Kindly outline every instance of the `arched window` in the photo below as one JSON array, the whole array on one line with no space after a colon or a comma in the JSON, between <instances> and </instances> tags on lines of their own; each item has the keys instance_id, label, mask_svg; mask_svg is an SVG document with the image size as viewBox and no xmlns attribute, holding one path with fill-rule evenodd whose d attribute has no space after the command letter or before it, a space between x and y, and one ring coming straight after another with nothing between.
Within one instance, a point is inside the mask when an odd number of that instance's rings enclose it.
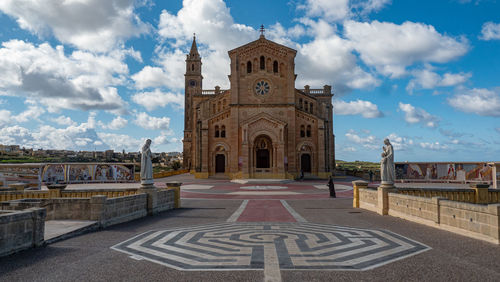
<instances>
[{"instance_id":1,"label":"arched window","mask_svg":"<svg viewBox=\"0 0 500 282\"><path fill-rule=\"evenodd\" d=\"M305 129L304 125L301 125L300 130L300 137L305 137Z\"/></svg>"},{"instance_id":2,"label":"arched window","mask_svg":"<svg viewBox=\"0 0 500 282\"><path fill-rule=\"evenodd\" d=\"M279 62L275 61L273 63L273 71L274 73L278 73L278 63Z\"/></svg>"},{"instance_id":3,"label":"arched window","mask_svg":"<svg viewBox=\"0 0 500 282\"><path fill-rule=\"evenodd\" d=\"M313 114L313 105L311 102L310 107L310 113Z\"/></svg>"},{"instance_id":4,"label":"arched window","mask_svg":"<svg viewBox=\"0 0 500 282\"><path fill-rule=\"evenodd\" d=\"M307 127L306 135L307 137L311 137L311 127L309 124Z\"/></svg>"},{"instance_id":5,"label":"arched window","mask_svg":"<svg viewBox=\"0 0 500 282\"><path fill-rule=\"evenodd\" d=\"M219 137L219 127L217 124L215 127L215 137Z\"/></svg>"},{"instance_id":6,"label":"arched window","mask_svg":"<svg viewBox=\"0 0 500 282\"><path fill-rule=\"evenodd\" d=\"M249 60L247 63L247 73L251 73L252 71L252 64Z\"/></svg>"},{"instance_id":7,"label":"arched window","mask_svg":"<svg viewBox=\"0 0 500 282\"><path fill-rule=\"evenodd\" d=\"M225 127L226 126L222 125L221 130L221 137L224 138L226 137L226 134Z\"/></svg>"},{"instance_id":8,"label":"arched window","mask_svg":"<svg viewBox=\"0 0 500 282\"><path fill-rule=\"evenodd\" d=\"M263 70L265 69L265 58L266 57L262 56L260 58L260 69Z\"/></svg>"},{"instance_id":9,"label":"arched window","mask_svg":"<svg viewBox=\"0 0 500 282\"><path fill-rule=\"evenodd\" d=\"M193 72L194 70L194 64L192 64L191 69Z\"/></svg>"},{"instance_id":10,"label":"arched window","mask_svg":"<svg viewBox=\"0 0 500 282\"><path fill-rule=\"evenodd\" d=\"M219 100L217 109L218 113L221 109L221 103Z\"/></svg>"},{"instance_id":11,"label":"arched window","mask_svg":"<svg viewBox=\"0 0 500 282\"><path fill-rule=\"evenodd\" d=\"M299 102L299 108L302 109L303 109L303 101L300 97Z\"/></svg>"},{"instance_id":12,"label":"arched window","mask_svg":"<svg viewBox=\"0 0 500 282\"><path fill-rule=\"evenodd\" d=\"M307 113L308 109L308 102L306 101L304 101L304 109Z\"/></svg>"}]
</instances>

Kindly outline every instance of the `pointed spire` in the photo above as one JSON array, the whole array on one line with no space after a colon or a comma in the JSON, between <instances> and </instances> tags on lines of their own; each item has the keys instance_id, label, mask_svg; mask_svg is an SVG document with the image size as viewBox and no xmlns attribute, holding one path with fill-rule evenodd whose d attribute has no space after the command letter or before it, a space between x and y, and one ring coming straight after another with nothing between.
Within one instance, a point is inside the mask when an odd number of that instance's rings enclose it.
<instances>
[{"instance_id":1,"label":"pointed spire","mask_svg":"<svg viewBox=\"0 0 500 282\"><path fill-rule=\"evenodd\" d=\"M193 40L190 52L190 56L196 55L199 56L198 49L197 51L196 36L194 32L193 36Z\"/></svg>"}]
</instances>

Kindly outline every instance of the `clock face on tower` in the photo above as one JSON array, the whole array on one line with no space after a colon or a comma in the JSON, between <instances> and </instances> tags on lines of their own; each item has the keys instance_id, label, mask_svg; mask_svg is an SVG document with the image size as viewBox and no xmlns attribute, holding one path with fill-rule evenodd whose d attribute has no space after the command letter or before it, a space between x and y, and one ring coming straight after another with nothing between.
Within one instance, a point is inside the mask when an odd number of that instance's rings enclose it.
<instances>
[{"instance_id":1,"label":"clock face on tower","mask_svg":"<svg viewBox=\"0 0 500 282\"><path fill-rule=\"evenodd\" d=\"M196 81L194 80L190 80L189 82L189 86L193 87L196 86Z\"/></svg>"},{"instance_id":2,"label":"clock face on tower","mask_svg":"<svg viewBox=\"0 0 500 282\"><path fill-rule=\"evenodd\" d=\"M255 93L258 95L265 95L269 93L270 89L270 84L265 80L258 80L255 85Z\"/></svg>"}]
</instances>

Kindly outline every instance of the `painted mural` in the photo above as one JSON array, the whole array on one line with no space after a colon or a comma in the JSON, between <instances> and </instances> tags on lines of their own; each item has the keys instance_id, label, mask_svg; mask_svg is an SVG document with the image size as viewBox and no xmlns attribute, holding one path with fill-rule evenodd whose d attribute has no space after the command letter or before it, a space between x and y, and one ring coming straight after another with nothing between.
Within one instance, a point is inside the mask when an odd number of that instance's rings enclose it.
<instances>
[{"instance_id":1,"label":"painted mural","mask_svg":"<svg viewBox=\"0 0 500 282\"><path fill-rule=\"evenodd\" d=\"M104 182L134 182L134 164L115 164L107 163L105 164L46 164L43 169L42 180L45 183L81 183Z\"/></svg>"},{"instance_id":2,"label":"painted mural","mask_svg":"<svg viewBox=\"0 0 500 282\"><path fill-rule=\"evenodd\" d=\"M400 180L445 180L466 182L467 181L474 181L491 182L492 180L493 164L483 163L396 163L396 178Z\"/></svg>"}]
</instances>

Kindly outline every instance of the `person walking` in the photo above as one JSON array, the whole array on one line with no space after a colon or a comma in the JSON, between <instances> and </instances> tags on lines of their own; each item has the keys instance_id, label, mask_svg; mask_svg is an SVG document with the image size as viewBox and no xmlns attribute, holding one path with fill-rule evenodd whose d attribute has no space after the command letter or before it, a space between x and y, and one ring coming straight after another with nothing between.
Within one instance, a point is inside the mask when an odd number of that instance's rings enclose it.
<instances>
[{"instance_id":1,"label":"person walking","mask_svg":"<svg viewBox=\"0 0 500 282\"><path fill-rule=\"evenodd\" d=\"M330 197L335 198L336 198L336 194L334 185L333 178L332 176L329 176L328 187L329 187Z\"/></svg>"},{"instance_id":2,"label":"person walking","mask_svg":"<svg viewBox=\"0 0 500 282\"><path fill-rule=\"evenodd\" d=\"M369 170L369 181L372 182L373 182L373 174L374 174L372 170Z\"/></svg>"}]
</instances>

